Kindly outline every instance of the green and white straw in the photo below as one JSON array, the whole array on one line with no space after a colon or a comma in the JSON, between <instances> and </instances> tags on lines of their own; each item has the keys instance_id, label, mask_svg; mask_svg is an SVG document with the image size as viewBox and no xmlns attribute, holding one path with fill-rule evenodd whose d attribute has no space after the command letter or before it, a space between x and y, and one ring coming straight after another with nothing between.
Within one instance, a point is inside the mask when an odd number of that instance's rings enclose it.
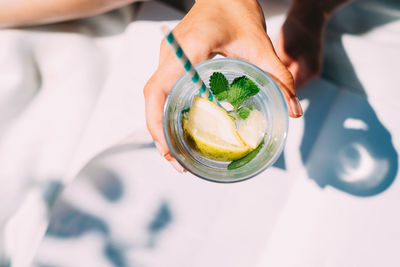
<instances>
[{"instance_id":1,"label":"green and white straw","mask_svg":"<svg viewBox=\"0 0 400 267\"><path fill-rule=\"evenodd\" d=\"M212 98L214 97L201 79L198 73L185 54L181 47L178 43L173 34L172 31L169 30L167 26L162 26L161 29L165 36L165 38L167 42L170 46L174 52L175 54L182 64L185 70L190 76L193 83L195 84L199 91L202 97L210 100L216 102L216 100Z\"/></svg>"}]
</instances>

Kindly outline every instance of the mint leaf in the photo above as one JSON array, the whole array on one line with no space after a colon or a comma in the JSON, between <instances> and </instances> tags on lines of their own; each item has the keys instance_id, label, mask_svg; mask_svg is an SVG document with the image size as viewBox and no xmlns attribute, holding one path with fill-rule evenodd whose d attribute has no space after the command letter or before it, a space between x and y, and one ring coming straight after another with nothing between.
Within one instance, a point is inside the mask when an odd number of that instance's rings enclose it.
<instances>
[{"instance_id":1,"label":"mint leaf","mask_svg":"<svg viewBox=\"0 0 400 267\"><path fill-rule=\"evenodd\" d=\"M239 159L232 161L227 167L228 170L233 170L241 167L247 164L253 159L254 159L264 145L264 139L258 146L258 147L249 153L245 156Z\"/></svg>"},{"instance_id":2,"label":"mint leaf","mask_svg":"<svg viewBox=\"0 0 400 267\"><path fill-rule=\"evenodd\" d=\"M244 78L245 78L245 76L241 76L239 77L233 78L235 79L231 82L231 86L236 83L240 80Z\"/></svg>"},{"instance_id":3,"label":"mint leaf","mask_svg":"<svg viewBox=\"0 0 400 267\"><path fill-rule=\"evenodd\" d=\"M258 93L259 89L257 85L250 79L245 76L244 76L239 77L234 79L228 92L228 96L227 96L226 100L233 105L236 110L247 98L248 98Z\"/></svg>"},{"instance_id":4,"label":"mint leaf","mask_svg":"<svg viewBox=\"0 0 400 267\"><path fill-rule=\"evenodd\" d=\"M209 81L210 87L211 92L216 96L219 101L226 99L225 94L223 95L220 94L226 92L229 88L229 83L228 81L222 73L218 72L214 72L211 76Z\"/></svg>"},{"instance_id":5,"label":"mint leaf","mask_svg":"<svg viewBox=\"0 0 400 267\"><path fill-rule=\"evenodd\" d=\"M248 98L258 93L259 89L257 85L250 79L245 76L238 77L233 80L230 86L228 81L222 73L218 72L214 72L210 77L209 83L211 91L218 100L219 101L227 100L231 104L234 106L235 110Z\"/></svg>"},{"instance_id":6,"label":"mint leaf","mask_svg":"<svg viewBox=\"0 0 400 267\"><path fill-rule=\"evenodd\" d=\"M220 93L215 95L218 100L218 101L222 101L226 99L227 99L229 92L229 90L225 91L224 91Z\"/></svg>"},{"instance_id":7,"label":"mint leaf","mask_svg":"<svg viewBox=\"0 0 400 267\"><path fill-rule=\"evenodd\" d=\"M254 107L252 106L245 106L238 109L238 114L240 118L244 120L247 119L250 114L253 109L254 111Z\"/></svg>"}]
</instances>

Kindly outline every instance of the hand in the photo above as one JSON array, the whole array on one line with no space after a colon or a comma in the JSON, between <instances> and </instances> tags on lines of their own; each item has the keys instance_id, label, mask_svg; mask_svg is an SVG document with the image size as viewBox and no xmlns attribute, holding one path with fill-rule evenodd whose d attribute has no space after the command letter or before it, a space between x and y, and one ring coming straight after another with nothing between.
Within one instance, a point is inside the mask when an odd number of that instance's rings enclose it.
<instances>
[{"instance_id":1,"label":"hand","mask_svg":"<svg viewBox=\"0 0 400 267\"><path fill-rule=\"evenodd\" d=\"M294 81L295 88L298 89L310 80L319 75L321 71L322 61L323 31L325 27L323 23L312 23L315 27L311 29L307 27L307 23L298 19L295 15L289 13L289 14L279 34L276 44L276 50L280 59L292 74Z\"/></svg>"},{"instance_id":2,"label":"hand","mask_svg":"<svg viewBox=\"0 0 400 267\"><path fill-rule=\"evenodd\" d=\"M276 45L276 50L280 59L289 70L294 78L294 83L296 90L307 82L320 74L322 65L322 55L323 41L326 24L330 16L339 8L352 0L331 0L327 1L313 0L294 0L292 5L278 37Z\"/></svg>"},{"instance_id":3,"label":"hand","mask_svg":"<svg viewBox=\"0 0 400 267\"><path fill-rule=\"evenodd\" d=\"M284 95L289 107L289 112L292 117L300 117L303 113L294 89L292 76L279 59L266 32L265 20L261 9L256 0L198 0L193 7L172 32L191 61L195 64L212 57L216 54L243 59L256 65L268 73L276 80ZM147 127L154 140L159 151L178 171L183 172L184 170L170 153L164 137L162 124L163 108L167 94L178 78L183 74L184 70L180 63L166 43L162 40L160 52L159 66L144 88Z\"/></svg>"}]
</instances>

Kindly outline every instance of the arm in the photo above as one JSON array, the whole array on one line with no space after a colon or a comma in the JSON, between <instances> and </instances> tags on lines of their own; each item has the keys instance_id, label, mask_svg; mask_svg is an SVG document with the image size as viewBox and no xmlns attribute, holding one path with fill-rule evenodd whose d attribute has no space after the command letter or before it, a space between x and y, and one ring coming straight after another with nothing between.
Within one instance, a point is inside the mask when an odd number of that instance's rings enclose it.
<instances>
[{"instance_id":1,"label":"arm","mask_svg":"<svg viewBox=\"0 0 400 267\"><path fill-rule=\"evenodd\" d=\"M97 14L111 10L129 3L134 2L134 0L0 0L0 27L13 27L30 25L51 23L85 17Z\"/></svg>"}]
</instances>

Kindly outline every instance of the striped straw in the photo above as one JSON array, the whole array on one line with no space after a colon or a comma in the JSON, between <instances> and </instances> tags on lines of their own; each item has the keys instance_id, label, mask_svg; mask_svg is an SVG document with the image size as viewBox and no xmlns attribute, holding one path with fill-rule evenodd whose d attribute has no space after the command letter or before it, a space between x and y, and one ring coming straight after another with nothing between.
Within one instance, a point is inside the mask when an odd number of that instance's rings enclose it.
<instances>
[{"instance_id":1,"label":"striped straw","mask_svg":"<svg viewBox=\"0 0 400 267\"><path fill-rule=\"evenodd\" d=\"M181 47L178 43L173 34L168 28L168 27L164 25L161 29L165 36L165 38L167 42L175 53L175 54L182 64L185 70L190 76L192 81L196 86L199 90L200 93L203 98L208 98L208 100L216 102L209 90L206 86L193 66L183 51Z\"/></svg>"}]
</instances>

